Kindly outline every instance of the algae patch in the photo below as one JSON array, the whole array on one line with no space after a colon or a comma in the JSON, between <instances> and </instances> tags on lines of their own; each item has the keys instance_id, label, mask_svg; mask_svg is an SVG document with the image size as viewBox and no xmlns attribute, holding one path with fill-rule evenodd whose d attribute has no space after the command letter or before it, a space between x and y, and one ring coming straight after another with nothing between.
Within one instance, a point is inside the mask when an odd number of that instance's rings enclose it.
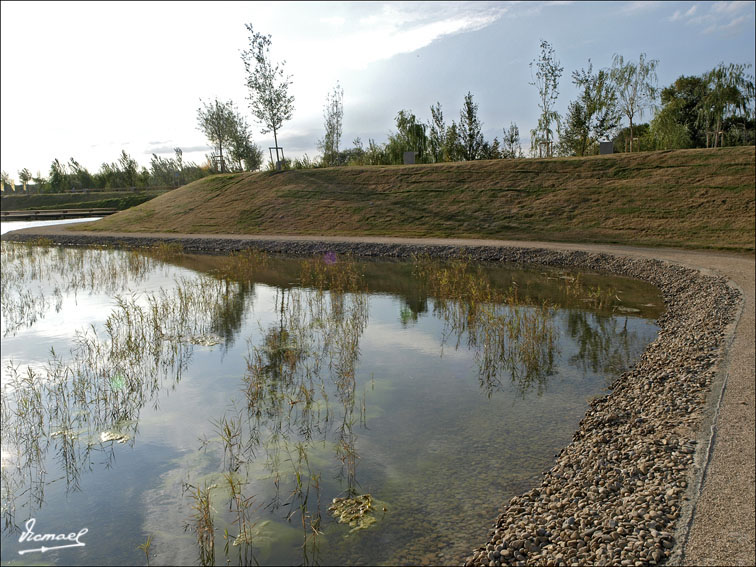
<instances>
[{"instance_id":1,"label":"algae patch","mask_svg":"<svg viewBox=\"0 0 756 567\"><path fill-rule=\"evenodd\" d=\"M377 520L375 513L377 503L370 494L364 494L349 498L334 498L329 509L338 522L348 524L351 528L350 533L367 528L374 524ZM383 511L387 511L384 505Z\"/></svg>"}]
</instances>

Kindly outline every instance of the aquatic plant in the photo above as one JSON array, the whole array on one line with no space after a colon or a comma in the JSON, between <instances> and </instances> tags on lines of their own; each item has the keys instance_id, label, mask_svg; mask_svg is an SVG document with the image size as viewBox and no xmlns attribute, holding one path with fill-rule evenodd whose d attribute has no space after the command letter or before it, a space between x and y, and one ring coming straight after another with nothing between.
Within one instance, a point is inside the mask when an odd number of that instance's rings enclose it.
<instances>
[{"instance_id":1,"label":"aquatic plant","mask_svg":"<svg viewBox=\"0 0 756 567\"><path fill-rule=\"evenodd\" d=\"M558 334L554 321L555 307L546 302L536 305L528 298L521 298L515 281L505 290L494 287L482 270L481 265L463 257L443 263L424 257L416 257L413 272L426 287L433 300L433 313L444 321L444 342L455 338L454 348L459 348L464 337L468 348L474 351L481 385L489 396L502 387L501 376L506 373L523 394L535 385L539 394L545 387L547 378L553 371L554 360L558 349Z\"/></svg>"},{"instance_id":2,"label":"aquatic plant","mask_svg":"<svg viewBox=\"0 0 756 567\"><path fill-rule=\"evenodd\" d=\"M137 548L143 551L145 555L145 559L148 567L149 567L149 563L150 555L149 556L152 539L152 535L148 535L146 541L143 543L138 545Z\"/></svg>"},{"instance_id":3,"label":"aquatic plant","mask_svg":"<svg viewBox=\"0 0 756 567\"><path fill-rule=\"evenodd\" d=\"M204 566L215 566L215 532L213 515L215 510L211 505L210 491L218 486L213 484L209 486L206 484L202 487L196 486L186 483L184 489L192 500L192 506L193 513L190 521L184 527L185 531L190 530L196 535L200 564Z\"/></svg>"},{"instance_id":4,"label":"aquatic plant","mask_svg":"<svg viewBox=\"0 0 756 567\"><path fill-rule=\"evenodd\" d=\"M329 509L332 513L339 523L345 523L351 527L350 533L360 530L367 529L377 521L373 504L373 497L369 494L362 494L349 497L339 498L334 498Z\"/></svg>"}]
</instances>

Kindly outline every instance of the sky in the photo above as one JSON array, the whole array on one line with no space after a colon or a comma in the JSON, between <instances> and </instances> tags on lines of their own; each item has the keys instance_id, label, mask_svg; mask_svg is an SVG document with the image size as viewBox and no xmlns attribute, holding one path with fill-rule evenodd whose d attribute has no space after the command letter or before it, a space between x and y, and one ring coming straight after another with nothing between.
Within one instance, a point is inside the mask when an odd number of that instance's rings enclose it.
<instances>
[{"instance_id":1,"label":"sky","mask_svg":"<svg viewBox=\"0 0 756 567\"><path fill-rule=\"evenodd\" d=\"M93 174L125 150L143 166L148 166L151 156L173 157L173 148L182 147L185 160L202 164L211 149L196 123L201 100L232 100L253 126L254 141L266 151L273 143L272 134L262 135L249 110L242 52L249 44L247 24L272 37L271 57L291 75L295 112L279 131L279 142L288 157L318 156L317 142L323 135L323 105L338 80L344 90L343 149L357 137L382 143L395 128L394 118L400 109L411 110L421 122L430 120L430 105L440 101L447 124L459 118L459 112L468 90L478 105L485 139L499 138L512 121L519 126L524 148L538 119L538 99L529 64L538 57L540 39L550 42L563 68L557 110L563 114L577 93L570 80L572 72L593 63L594 69L610 67L613 53L636 61L641 52L658 61L658 85L667 86L681 75L699 75L723 62L754 64L756 2L413 2L1 2L0 7L0 168L16 180L22 167L46 177L54 158L66 163L72 156Z\"/></svg>"}]
</instances>

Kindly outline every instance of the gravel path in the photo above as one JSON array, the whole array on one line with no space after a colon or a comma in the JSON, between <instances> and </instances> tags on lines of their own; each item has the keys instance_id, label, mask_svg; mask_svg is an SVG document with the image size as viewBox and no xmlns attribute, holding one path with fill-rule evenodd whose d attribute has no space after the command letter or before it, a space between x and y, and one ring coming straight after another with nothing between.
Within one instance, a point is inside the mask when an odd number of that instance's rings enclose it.
<instances>
[{"instance_id":1,"label":"gravel path","mask_svg":"<svg viewBox=\"0 0 756 567\"><path fill-rule=\"evenodd\" d=\"M660 320L660 337L649 346L637 364L617 381L610 395L592 403L571 444L562 451L541 486L502 505L502 514L494 523L485 544L471 552L469 564L617 564L756 565L756 467L754 365L754 256L702 251L639 248L624 246L511 241L376 238L95 233L71 231L68 225L28 229L4 235L3 239L49 238L59 243L80 244L95 242L135 246L168 239L181 242L188 249L221 251L253 246L275 252L318 253L331 250L369 256L405 256L417 250L439 256L452 256L462 247L479 259L538 263L606 271L640 278L659 286L665 297L667 312Z\"/></svg>"}]
</instances>

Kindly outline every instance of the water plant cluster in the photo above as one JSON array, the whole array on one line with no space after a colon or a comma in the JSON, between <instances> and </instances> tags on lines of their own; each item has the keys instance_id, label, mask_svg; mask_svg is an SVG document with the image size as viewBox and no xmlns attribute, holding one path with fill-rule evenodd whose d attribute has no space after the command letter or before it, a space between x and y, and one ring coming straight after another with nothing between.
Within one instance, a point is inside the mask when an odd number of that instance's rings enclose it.
<instances>
[{"instance_id":1,"label":"water plant cluster","mask_svg":"<svg viewBox=\"0 0 756 567\"><path fill-rule=\"evenodd\" d=\"M364 279L353 261L345 259L336 264L317 259L302 261L300 279L302 286L276 292L274 310L279 320L260 330L261 344L249 344L247 371L244 376L246 408L233 408L217 421L216 428L224 457L224 480L231 490L223 496L236 511L237 536L226 534L242 552L248 553L254 543L245 514L255 497L241 492L252 474L248 468L260 454L264 454L266 473L274 479L275 494L265 506L270 510L286 509L286 519L301 525L303 561L308 564L317 554L323 519L321 511L321 473L311 466L310 455L313 450L322 455L322 447L329 446L341 468L335 480L343 479L349 498L364 498L370 495L359 495L356 474L358 461L356 425L365 423L365 393L360 397L356 387L356 368L359 355L359 339L367 324L368 300ZM209 546L198 536L200 562L205 562ZM197 534L208 533L203 518L191 527ZM193 491L191 495L198 507L201 493Z\"/></svg>"},{"instance_id":2,"label":"water plant cluster","mask_svg":"<svg viewBox=\"0 0 756 567\"><path fill-rule=\"evenodd\" d=\"M445 322L444 340L455 339L455 348L459 347L461 340L466 337L468 347L475 352L481 386L485 388L489 396L500 387L500 381L505 372L525 392L534 384L543 389L546 378L552 373L557 342L557 332L554 322L555 307L546 302L529 307L530 300L521 301L515 282L506 290L495 289L484 275L480 266L467 259L457 259L440 268L427 258L419 258L415 264L415 275L427 285L429 293L435 298L433 312Z\"/></svg>"},{"instance_id":3,"label":"water plant cluster","mask_svg":"<svg viewBox=\"0 0 756 567\"><path fill-rule=\"evenodd\" d=\"M196 348L225 347L240 326L258 275L271 267L272 258L256 250L244 251L217 260L207 274L174 276L167 287L133 294L130 287L172 263L181 264L186 255L177 243L130 251L55 248L48 243L19 244L3 242L3 336L19 332L54 307L52 298L85 292L113 294L112 310L103 323L77 330L67 354L51 351L44 367L8 362L3 370L2 421L3 434L2 515L5 530L17 530L18 520L43 506L45 487L51 482L49 464L52 454L60 464L67 490L76 492L95 455L104 463L113 462L116 445L136 445L142 409L149 405L154 408L180 384ZM187 510L184 529L195 536L198 562L212 566L222 552L225 560L247 564L260 560L261 548L277 527L260 519L263 511L281 513L286 522L298 526L303 564L316 563L327 533L330 546L391 516L391 502L381 502L359 481L360 431L368 431L368 399L374 389L374 377L359 374L360 342L369 322L369 289L361 264L348 256L327 255L300 261L295 285L273 290L271 315L247 341L245 368L239 382L239 396L230 400L224 413L211 420L213 436L201 440L200 447L217 464L216 475L187 477L182 483ZM422 256L412 265L421 293L432 299L434 316L443 322L442 344L473 351L482 389L488 396L513 383L521 394L544 391L559 351L555 304L523 296L515 282L505 289L493 283L480 266L465 258L442 263ZM608 316L569 309L568 333L582 345L572 361L603 370L626 363L633 351L633 334L625 329L625 347L612 343L617 323ZM583 298L598 310L612 310L620 300L614 290L584 286L577 277L560 278L563 296ZM135 547L149 563L152 535ZM260 492L260 478L271 480L274 492Z\"/></svg>"}]
</instances>

